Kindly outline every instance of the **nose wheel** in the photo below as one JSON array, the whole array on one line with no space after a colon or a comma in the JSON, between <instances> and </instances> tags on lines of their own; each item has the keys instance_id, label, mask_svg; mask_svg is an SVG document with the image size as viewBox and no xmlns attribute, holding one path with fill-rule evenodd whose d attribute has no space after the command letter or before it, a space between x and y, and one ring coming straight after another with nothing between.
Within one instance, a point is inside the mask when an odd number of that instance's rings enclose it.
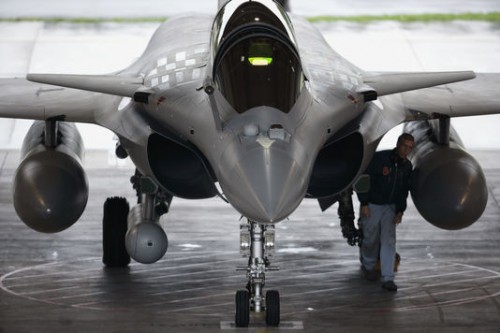
<instances>
[{"instance_id":1,"label":"nose wheel","mask_svg":"<svg viewBox=\"0 0 500 333\"><path fill-rule=\"evenodd\" d=\"M278 291L274 290L270 290L266 292L266 324L269 326L279 326L280 320L280 296Z\"/></svg>"},{"instance_id":2,"label":"nose wheel","mask_svg":"<svg viewBox=\"0 0 500 333\"><path fill-rule=\"evenodd\" d=\"M274 290L267 291L264 296L263 289L265 285L265 272L279 269L279 267L271 266L269 259L272 255L274 250L274 225L265 225L250 221L240 226L240 252L249 258L247 267L239 267L238 270L247 271L248 282L245 290L240 290L236 292L235 303L236 307L235 324L238 327L247 327L249 324L251 311L258 313L266 311L266 324L269 326L278 326L280 322L280 297L278 291Z\"/></svg>"},{"instance_id":3,"label":"nose wheel","mask_svg":"<svg viewBox=\"0 0 500 333\"><path fill-rule=\"evenodd\" d=\"M250 318L250 298L248 290L240 290L236 292L235 302L236 306L235 323L237 327L248 327Z\"/></svg>"}]
</instances>

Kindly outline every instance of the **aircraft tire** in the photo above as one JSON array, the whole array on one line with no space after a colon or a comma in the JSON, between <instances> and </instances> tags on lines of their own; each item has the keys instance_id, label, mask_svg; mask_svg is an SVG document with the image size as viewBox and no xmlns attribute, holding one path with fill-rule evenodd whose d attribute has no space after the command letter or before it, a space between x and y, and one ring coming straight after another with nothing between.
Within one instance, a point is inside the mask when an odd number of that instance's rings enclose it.
<instances>
[{"instance_id":1,"label":"aircraft tire","mask_svg":"<svg viewBox=\"0 0 500 333\"><path fill-rule=\"evenodd\" d=\"M236 308L235 323L236 327L248 327L250 318L250 305L249 292L246 290L240 290L236 292L235 303L236 301Z\"/></svg>"},{"instance_id":2,"label":"aircraft tire","mask_svg":"<svg viewBox=\"0 0 500 333\"><path fill-rule=\"evenodd\" d=\"M279 326L280 320L280 296L278 291L274 290L270 290L266 292L266 324L269 326Z\"/></svg>"},{"instance_id":3,"label":"aircraft tire","mask_svg":"<svg viewBox=\"0 0 500 333\"><path fill-rule=\"evenodd\" d=\"M117 197L113 197L107 199L104 205L103 226L103 264L107 267L126 267L130 262L130 257L126 250L125 243L125 235L127 231L127 219L129 211L129 204L125 198Z\"/></svg>"}]
</instances>

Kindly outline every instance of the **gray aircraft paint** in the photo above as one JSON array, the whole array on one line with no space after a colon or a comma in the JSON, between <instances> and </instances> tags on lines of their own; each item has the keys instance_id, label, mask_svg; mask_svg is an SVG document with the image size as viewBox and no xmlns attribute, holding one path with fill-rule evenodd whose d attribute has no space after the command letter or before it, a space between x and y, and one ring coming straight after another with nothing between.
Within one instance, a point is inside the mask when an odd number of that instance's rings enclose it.
<instances>
[{"instance_id":1,"label":"gray aircraft paint","mask_svg":"<svg viewBox=\"0 0 500 333\"><path fill-rule=\"evenodd\" d=\"M177 180L160 174L162 169L178 162L175 155L160 156L162 145L168 143L173 150L185 152L200 169L201 181L199 197L215 196L217 192L213 182L218 181L227 199L242 215L259 222L277 222L290 215L305 197L333 196L352 184L365 168L383 135L396 125L410 121L448 117L500 113L499 75L478 75L475 79L462 83L451 83L473 78L476 74L469 72L435 73L368 73L350 63L330 48L317 29L304 19L292 14L290 20L306 81L299 99L288 114L263 105L238 115L216 89L210 94L211 62L212 15L192 15L173 18L158 28L142 56L133 64L115 75L99 76L71 76L31 74L29 80L86 90L82 91L29 82L23 79L0 80L0 116L44 120L58 116L66 121L94 123L112 130L141 173L152 178L165 190L180 197L195 198L197 186L175 187L169 182ZM315 163L320 160L325 163L322 169L332 173L322 178ZM378 92L379 98L375 101L364 101L369 91ZM142 102L128 100L141 92ZM267 6L272 2L262 0ZM280 125L272 130L272 125Z\"/></svg>"}]
</instances>

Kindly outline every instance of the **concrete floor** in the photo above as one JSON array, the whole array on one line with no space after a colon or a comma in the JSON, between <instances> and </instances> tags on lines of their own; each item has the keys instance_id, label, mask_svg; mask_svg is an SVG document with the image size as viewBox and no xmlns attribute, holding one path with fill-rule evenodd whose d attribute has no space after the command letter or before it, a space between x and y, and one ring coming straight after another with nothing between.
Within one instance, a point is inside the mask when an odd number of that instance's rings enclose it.
<instances>
[{"instance_id":1,"label":"concrete floor","mask_svg":"<svg viewBox=\"0 0 500 333\"><path fill-rule=\"evenodd\" d=\"M1 166L0 185L0 332L212 332L227 331L262 332L294 331L307 332L500 332L500 151L473 152L485 169L490 197L486 211L478 222L464 231L450 232L439 230L423 221L411 203L398 232L398 247L403 260L396 278L400 290L395 294L383 291L378 282L369 283L362 277L359 267L357 248L348 246L341 236L335 209L321 213L316 202L306 200L288 220L277 225L278 249L273 261L281 270L267 274L267 289L279 289L281 296L282 326L278 328L264 328L262 315L253 315L249 329L235 329L231 327L234 316L234 292L246 285L244 273L235 271L235 267L247 263L238 253L239 216L231 207L217 199L197 201L174 200L172 210L162 221L170 242L168 254L160 262L147 266L134 263L127 269L105 269L101 262L101 226L102 204L106 197L120 195L133 200L133 192L127 182L133 170L129 165L109 167L107 151L90 151L86 164L90 185L90 199L84 216L70 229L55 235L40 234L30 230L18 219L12 206L10 188L18 157L16 151L1 151L0 156Z\"/></svg>"}]
</instances>

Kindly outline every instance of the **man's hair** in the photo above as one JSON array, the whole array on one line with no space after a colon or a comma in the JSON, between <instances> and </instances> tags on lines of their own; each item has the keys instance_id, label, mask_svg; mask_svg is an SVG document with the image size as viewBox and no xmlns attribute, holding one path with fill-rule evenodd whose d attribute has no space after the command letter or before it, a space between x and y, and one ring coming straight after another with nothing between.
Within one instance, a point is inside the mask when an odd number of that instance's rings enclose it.
<instances>
[{"instance_id":1,"label":"man's hair","mask_svg":"<svg viewBox=\"0 0 500 333\"><path fill-rule=\"evenodd\" d=\"M397 144L403 143L405 141L410 141L414 142L415 141L413 136L411 134L407 133L402 133L398 138Z\"/></svg>"}]
</instances>

